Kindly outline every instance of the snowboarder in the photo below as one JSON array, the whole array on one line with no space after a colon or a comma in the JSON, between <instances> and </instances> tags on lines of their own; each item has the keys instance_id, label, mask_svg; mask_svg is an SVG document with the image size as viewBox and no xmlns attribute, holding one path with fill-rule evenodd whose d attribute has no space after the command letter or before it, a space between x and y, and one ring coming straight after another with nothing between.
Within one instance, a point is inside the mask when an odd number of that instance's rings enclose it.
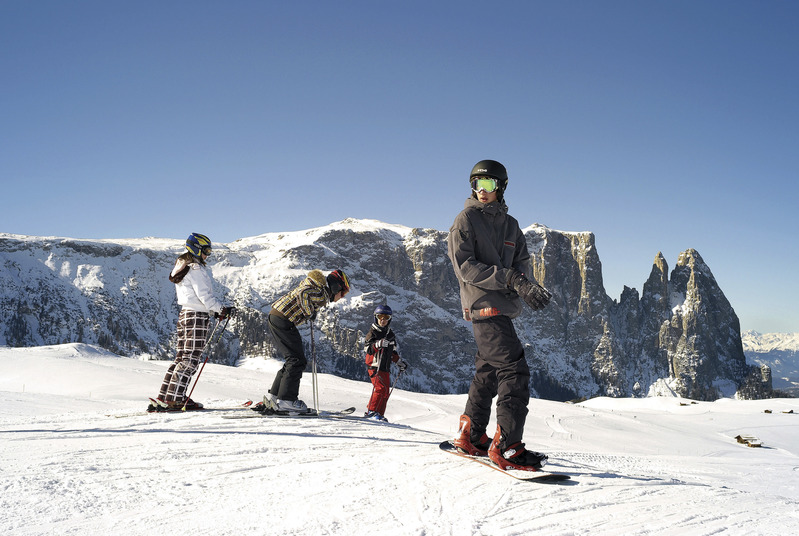
<instances>
[{"instance_id":1,"label":"snowboarder","mask_svg":"<svg viewBox=\"0 0 799 536\"><path fill-rule=\"evenodd\" d=\"M166 372L159 394L148 407L148 412L179 409L194 410L202 409L203 405L186 398L186 389L197 368L206 343L211 313L220 320L232 316L235 311L234 307L224 306L214 297L212 290L212 279L206 261L212 250L210 238L202 234L192 233L185 242L186 252L179 256L168 278L175 285L178 304L182 305L177 324L177 348L175 360Z\"/></svg>"},{"instance_id":2,"label":"snowboarder","mask_svg":"<svg viewBox=\"0 0 799 536\"><path fill-rule=\"evenodd\" d=\"M331 302L335 302L344 297L350 290L348 278L341 270L336 270L325 276L321 270L312 270L300 284L273 304L268 317L268 324L278 350L285 360L283 367L279 370L265 400L272 410L299 413L308 413L309 409L304 401L298 399L300 381L307 362L300 333L296 326L315 318L319 309Z\"/></svg>"},{"instance_id":3,"label":"snowboarder","mask_svg":"<svg viewBox=\"0 0 799 536\"><path fill-rule=\"evenodd\" d=\"M453 442L458 449L470 455L486 455L501 468L539 469L546 461L546 455L525 449L522 441L523 429L528 411L530 371L523 348L511 320L521 314L520 298L534 310L546 307L551 295L529 276L531 265L525 238L516 219L509 215L503 196L508 182L506 167L494 160L483 160L476 164L470 174L471 196L453 223L448 236L448 254L459 282L463 318L471 322L478 350L475 359L476 370L469 391L464 413L460 418L458 435ZM491 412L492 399L496 396L497 430L492 439L485 434Z\"/></svg>"},{"instance_id":4,"label":"snowboarder","mask_svg":"<svg viewBox=\"0 0 799 536\"><path fill-rule=\"evenodd\" d=\"M390 366L392 362L397 364L402 373L408 368L406 362L402 360L396 350L397 344L395 334L389 326L391 321L393 312L389 306L384 304L377 307L374 312L374 321L365 339L365 359L370 379L373 385L373 390L364 417L387 422L385 411L390 392Z\"/></svg>"}]
</instances>

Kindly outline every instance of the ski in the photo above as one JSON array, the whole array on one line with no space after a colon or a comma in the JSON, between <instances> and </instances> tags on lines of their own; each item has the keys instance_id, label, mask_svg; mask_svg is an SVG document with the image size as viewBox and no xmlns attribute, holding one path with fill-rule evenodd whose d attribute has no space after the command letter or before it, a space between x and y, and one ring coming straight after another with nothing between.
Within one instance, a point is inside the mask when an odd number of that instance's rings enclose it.
<instances>
[{"instance_id":1,"label":"ski","mask_svg":"<svg viewBox=\"0 0 799 536\"><path fill-rule=\"evenodd\" d=\"M355 410L355 406L337 411L328 411L324 410L318 411L310 407L308 413L286 412L272 410L268 410L264 413L254 410L252 414L238 415L226 415L222 418L231 419L262 418L276 417L279 418L344 418L351 415Z\"/></svg>"},{"instance_id":2,"label":"ski","mask_svg":"<svg viewBox=\"0 0 799 536\"><path fill-rule=\"evenodd\" d=\"M303 413L291 412L283 411L269 410L265 413L261 414L263 416L286 417L338 417L351 415L355 411L355 407L350 407L345 409L336 411L319 410L319 412L313 408L309 408L309 413Z\"/></svg>"},{"instance_id":3,"label":"ski","mask_svg":"<svg viewBox=\"0 0 799 536\"><path fill-rule=\"evenodd\" d=\"M183 413L188 414L229 411L249 408L253 402L249 400L243 403L231 406L215 407L184 411L180 408L174 409L163 409L156 411L140 411L121 414L106 414L107 417L113 417L118 418L138 416L158 414L162 414Z\"/></svg>"},{"instance_id":4,"label":"ski","mask_svg":"<svg viewBox=\"0 0 799 536\"><path fill-rule=\"evenodd\" d=\"M500 472L518 480L532 482L562 482L570 479L570 476L562 473L554 473L543 471L505 470L501 468L493 462L486 456L473 456L460 452L453 444L450 439L441 443L438 447L443 451L456 456L476 462Z\"/></svg>"},{"instance_id":5,"label":"ski","mask_svg":"<svg viewBox=\"0 0 799 536\"><path fill-rule=\"evenodd\" d=\"M394 422L379 420L372 418L361 416L352 415L348 416L341 417L371 425L398 428L403 428L408 429L412 428L411 426Z\"/></svg>"}]
</instances>

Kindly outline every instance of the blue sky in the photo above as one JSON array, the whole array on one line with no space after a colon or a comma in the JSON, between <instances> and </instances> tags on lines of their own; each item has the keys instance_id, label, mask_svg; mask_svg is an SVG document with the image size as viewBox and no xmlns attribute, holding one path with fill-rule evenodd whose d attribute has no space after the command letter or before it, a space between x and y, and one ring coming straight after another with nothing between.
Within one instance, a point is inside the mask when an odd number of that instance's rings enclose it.
<instances>
[{"instance_id":1,"label":"blue sky","mask_svg":"<svg viewBox=\"0 0 799 536\"><path fill-rule=\"evenodd\" d=\"M8 0L0 2L0 172L3 184L0 232L82 238L184 237L196 230L221 243L269 232L307 229L354 217L446 231L468 195L468 172L479 159L501 160L509 170L508 206L523 227L539 222L557 230L595 232L607 293L617 299L624 285L641 289L659 251L673 268L680 252L692 247L702 255L741 319L742 330L799 332L797 261L799 146L799 3L788 1L526 1L512 2L356 1L169 1L159 2Z\"/></svg>"}]
</instances>

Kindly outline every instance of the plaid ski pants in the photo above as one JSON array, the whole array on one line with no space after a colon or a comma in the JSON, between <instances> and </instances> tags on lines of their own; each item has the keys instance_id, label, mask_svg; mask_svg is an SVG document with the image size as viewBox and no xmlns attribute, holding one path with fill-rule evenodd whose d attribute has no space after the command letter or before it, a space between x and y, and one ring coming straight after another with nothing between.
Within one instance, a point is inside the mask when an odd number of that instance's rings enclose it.
<instances>
[{"instance_id":1,"label":"plaid ski pants","mask_svg":"<svg viewBox=\"0 0 799 536\"><path fill-rule=\"evenodd\" d=\"M199 360L206 343L210 318L207 313L193 311L181 310L177 325L177 333L178 337L176 359L168 369L163 381L158 397L168 403L185 400L187 387L199 364Z\"/></svg>"}]
</instances>

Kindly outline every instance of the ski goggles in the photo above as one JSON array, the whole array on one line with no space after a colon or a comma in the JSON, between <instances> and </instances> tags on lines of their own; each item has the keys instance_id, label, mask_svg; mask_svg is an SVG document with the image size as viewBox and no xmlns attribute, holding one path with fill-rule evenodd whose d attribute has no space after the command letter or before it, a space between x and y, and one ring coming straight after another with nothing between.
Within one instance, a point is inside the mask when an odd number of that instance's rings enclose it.
<instances>
[{"instance_id":1,"label":"ski goggles","mask_svg":"<svg viewBox=\"0 0 799 536\"><path fill-rule=\"evenodd\" d=\"M212 253L212 249L211 246L202 246L201 249L201 253L207 256L211 254Z\"/></svg>"},{"instance_id":2,"label":"ski goggles","mask_svg":"<svg viewBox=\"0 0 799 536\"><path fill-rule=\"evenodd\" d=\"M497 190L498 186L497 180L493 178L483 177L476 177L472 179L471 184L472 189L475 193L479 193L480 191L484 191L487 193L491 193Z\"/></svg>"},{"instance_id":3,"label":"ski goggles","mask_svg":"<svg viewBox=\"0 0 799 536\"><path fill-rule=\"evenodd\" d=\"M378 314L376 315L375 315L378 320L389 320L391 319L391 315L385 314Z\"/></svg>"}]
</instances>

